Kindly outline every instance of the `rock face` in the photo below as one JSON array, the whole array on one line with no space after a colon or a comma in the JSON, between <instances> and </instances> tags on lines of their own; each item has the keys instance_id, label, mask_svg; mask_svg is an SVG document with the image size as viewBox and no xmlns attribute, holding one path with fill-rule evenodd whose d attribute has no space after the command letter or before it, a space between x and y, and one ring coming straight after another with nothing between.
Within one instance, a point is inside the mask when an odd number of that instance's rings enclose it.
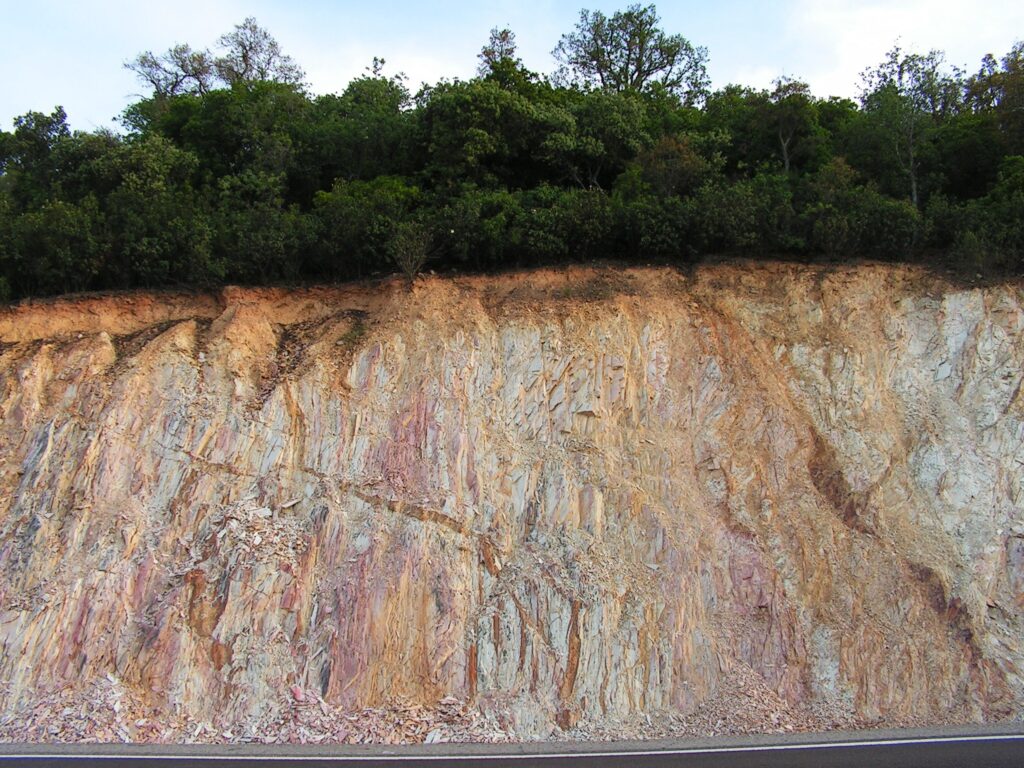
<instances>
[{"instance_id":1,"label":"rock face","mask_svg":"<svg viewBox=\"0 0 1024 768\"><path fill-rule=\"evenodd\" d=\"M0 315L0 707L11 713L44 693L113 675L158 710L227 725L253 722L283 707L289 691L312 691L334 706L371 707L396 698L429 705L448 696L511 713L516 735L527 739L594 718L694 710L740 666L792 704L827 704L863 718L988 719L1019 714L1024 704L1024 400L1021 395L1024 325L1021 286L960 289L918 270L868 265L834 268L738 264L705 267L688 276L662 270L573 270L491 278L423 279L409 292L402 283L289 291L228 289L218 296L114 296L23 304Z\"/></svg>"}]
</instances>

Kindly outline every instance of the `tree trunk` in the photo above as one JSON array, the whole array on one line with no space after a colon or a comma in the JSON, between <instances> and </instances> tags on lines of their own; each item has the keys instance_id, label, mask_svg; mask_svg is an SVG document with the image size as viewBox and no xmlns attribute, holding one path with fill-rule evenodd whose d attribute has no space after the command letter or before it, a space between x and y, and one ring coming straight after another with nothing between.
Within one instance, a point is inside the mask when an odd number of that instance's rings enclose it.
<instances>
[{"instance_id":1,"label":"tree trunk","mask_svg":"<svg viewBox=\"0 0 1024 768\"><path fill-rule=\"evenodd\" d=\"M912 202L915 208L919 208L918 187L914 151L914 145L912 140L907 150L909 159L908 166L908 171L910 179L911 189L911 196Z\"/></svg>"}]
</instances>

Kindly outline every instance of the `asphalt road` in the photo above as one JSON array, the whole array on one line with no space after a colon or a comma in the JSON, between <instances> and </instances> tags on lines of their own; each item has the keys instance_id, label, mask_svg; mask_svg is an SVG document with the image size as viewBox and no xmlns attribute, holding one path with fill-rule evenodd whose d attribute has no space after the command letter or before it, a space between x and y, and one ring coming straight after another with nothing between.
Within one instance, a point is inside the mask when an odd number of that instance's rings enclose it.
<instances>
[{"instance_id":1,"label":"asphalt road","mask_svg":"<svg viewBox=\"0 0 1024 768\"><path fill-rule=\"evenodd\" d=\"M841 768L866 766L870 768L1021 768L1024 764L1024 722L998 728L973 728L955 732L923 730L718 739L714 740L598 743L536 743L516 745L434 745L427 747L285 747L254 746L0 745L0 766L71 767L114 766L118 768L178 768L223 765L256 765L262 768L308 768L346 766L362 768L429 768L480 765L490 768L525 768L532 765L547 768L618 768L626 765L641 768L774 768L784 766L796 768Z\"/></svg>"}]
</instances>

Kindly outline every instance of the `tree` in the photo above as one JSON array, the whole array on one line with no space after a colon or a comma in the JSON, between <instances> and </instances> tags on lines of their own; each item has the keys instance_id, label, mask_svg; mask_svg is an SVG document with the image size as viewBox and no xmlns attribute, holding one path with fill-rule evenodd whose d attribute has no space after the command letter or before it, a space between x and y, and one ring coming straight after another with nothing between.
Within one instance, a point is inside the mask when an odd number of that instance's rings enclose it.
<instances>
[{"instance_id":1,"label":"tree","mask_svg":"<svg viewBox=\"0 0 1024 768\"><path fill-rule=\"evenodd\" d=\"M261 28L253 17L248 17L232 31L221 36L216 43L225 53L217 58L208 50L193 50L188 44L178 44L159 56L147 51L124 63L124 67L133 72L145 83L152 87L156 98L161 99L186 94L205 95L219 83L230 86L239 83L272 81L301 87L305 74L293 59L282 52L280 46L267 30Z\"/></svg>"},{"instance_id":2,"label":"tree","mask_svg":"<svg viewBox=\"0 0 1024 768\"><path fill-rule=\"evenodd\" d=\"M547 137L542 147L544 155L576 185L583 189L606 188L644 148L651 144L651 138L645 130L646 117L642 100L634 93L615 93L600 91L593 91L577 95L573 102L567 105L571 120Z\"/></svg>"},{"instance_id":3,"label":"tree","mask_svg":"<svg viewBox=\"0 0 1024 768\"><path fill-rule=\"evenodd\" d=\"M774 161L778 154L779 142L773 123L773 116L768 115L773 109L768 91L732 84L709 95L703 114L703 130L708 133L717 131L728 139L720 146L724 162L723 171L730 177L748 176L760 166Z\"/></svg>"},{"instance_id":4,"label":"tree","mask_svg":"<svg viewBox=\"0 0 1024 768\"><path fill-rule=\"evenodd\" d=\"M570 131L572 118L567 111L540 99L532 99L491 79L439 84L432 91L417 113L420 142L427 152L425 171L439 187L453 187L469 182L489 187L501 184L510 188L533 186L551 173L545 144L554 133Z\"/></svg>"},{"instance_id":5,"label":"tree","mask_svg":"<svg viewBox=\"0 0 1024 768\"><path fill-rule=\"evenodd\" d=\"M156 285L176 282L205 283L224 277L222 267L211 258L210 245L211 236L205 202L196 195L190 183L198 165L198 157L156 135L112 145L102 154L87 162L93 188L101 192L100 203L103 225L105 260L102 276L108 284L121 286Z\"/></svg>"},{"instance_id":6,"label":"tree","mask_svg":"<svg viewBox=\"0 0 1024 768\"><path fill-rule=\"evenodd\" d=\"M488 43L477 57L481 60L477 71L478 76L484 77L500 68L504 62L512 62L521 65L521 60L516 57L517 46L514 32L507 28L500 29L496 27L491 30Z\"/></svg>"},{"instance_id":7,"label":"tree","mask_svg":"<svg viewBox=\"0 0 1024 768\"><path fill-rule=\"evenodd\" d=\"M525 68L521 58L516 55L517 49L515 34L508 28L500 29L496 27L491 30L488 44L483 47L478 57L480 61L477 70L478 77L495 82L503 88L529 96L535 96L539 88L537 74Z\"/></svg>"},{"instance_id":8,"label":"tree","mask_svg":"<svg viewBox=\"0 0 1024 768\"><path fill-rule=\"evenodd\" d=\"M243 22L235 27L234 31L221 36L217 44L226 51L225 55L217 58L214 63L218 76L228 84L269 80L294 85L301 85L305 74L292 58L283 54L279 45L269 32L258 25L254 17L247 17Z\"/></svg>"},{"instance_id":9,"label":"tree","mask_svg":"<svg viewBox=\"0 0 1024 768\"><path fill-rule=\"evenodd\" d=\"M151 86L156 97L169 97L187 93L203 95L209 91L214 84L215 74L214 61L209 51L196 51L186 44L177 44L160 56L155 55L150 51L145 51L129 62L125 62L124 67L135 73L142 81Z\"/></svg>"},{"instance_id":10,"label":"tree","mask_svg":"<svg viewBox=\"0 0 1024 768\"><path fill-rule=\"evenodd\" d=\"M313 234L312 221L294 206L288 206L284 198L285 185L283 175L247 169L239 174L223 177L218 184L216 208L213 213L215 254L226 263L228 279L259 282L294 278L300 274L304 255L309 249Z\"/></svg>"},{"instance_id":11,"label":"tree","mask_svg":"<svg viewBox=\"0 0 1024 768\"><path fill-rule=\"evenodd\" d=\"M17 217L11 227L13 258L11 286L22 296L37 293L56 293L87 289L99 270L101 261L96 235L97 215L95 198L88 198L80 205L56 199L47 200L40 206Z\"/></svg>"},{"instance_id":12,"label":"tree","mask_svg":"<svg viewBox=\"0 0 1024 768\"><path fill-rule=\"evenodd\" d=\"M639 179L651 192L660 197L677 196L687 196L693 194L715 171L714 165L701 155L690 136L666 136L661 137L655 145L638 156L635 167L639 175Z\"/></svg>"},{"instance_id":13,"label":"tree","mask_svg":"<svg viewBox=\"0 0 1024 768\"><path fill-rule=\"evenodd\" d=\"M11 297L12 293L11 280L8 276L12 277L16 269L16 265L12 263L15 256L13 231L14 219L11 202L4 190L2 183L0 183L0 302L7 302ZM0 131L0 137L5 135Z\"/></svg>"},{"instance_id":14,"label":"tree","mask_svg":"<svg viewBox=\"0 0 1024 768\"><path fill-rule=\"evenodd\" d=\"M800 134L806 134L813 130L815 122L812 97L809 86L804 82L785 77L779 77L774 82L775 87L770 96L774 125L779 144L784 171L789 174L794 141Z\"/></svg>"},{"instance_id":15,"label":"tree","mask_svg":"<svg viewBox=\"0 0 1024 768\"><path fill-rule=\"evenodd\" d=\"M331 190L317 193L314 203L314 214L319 226L318 268L320 273L334 277L360 277L385 265L389 258L396 223L412 219L422 197L420 189L397 177L379 176L370 181L346 181L339 179Z\"/></svg>"},{"instance_id":16,"label":"tree","mask_svg":"<svg viewBox=\"0 0 1024 768\"><path fill-rule=\"evenodd\" d=\"M911 200L915 207L920 207L919 183L921 162L920 151L930 131L962 107L962 82L959 71L943 72L944 54L934 50L925 55L905 53L896 45L880 65L863 73L862 107L881 131L894 160L907 178Z\"/></svg>"},{"instance_id":17,"label":"tree","mask_svg":"<svg viewBox=\"0 0 1024 768\"><path fill-rule=\"evenodd\" d=\"M309 182L318 184L316 189L329 189L336 178L368 180L380 175L402 174L407 170L414 116L408 110L410 96L401 75L386 77L380 73L353 79L341 95L331 94L318 97L313 103L309 116L299 127L297 142L302 150L302 159L307 163Z\"/></svg>"},{"instance_id":18,"label":"tree","mask_svg":"<svg viewBox=\"0 0 1024 768\"><path fill-rule=\"evenodd\" d=\"M23 210L39 204L49 196L52 187L60 173L59 160L60 149L71 137L64 109L58 105L50 115L33 111L14 119L14 133L2 135L4 139L0 151L0 175L8 177L6 183L15 204Z\"/></svg>"},{"instance_id":19,"label":"tree","mask_svg":"<svg viewBox=\"0 0 1024 768\"><path fill-rule=\"evenodd\" d=\"M980 71L967 80L966 87L968 106L977 113L994 114L998 122L999 128L1004 137L1010 154L1024 154L1024 42L1017 42L1003 58L1000 65L991 54L985 56Z\"/></svg>"},{"instance_id":20,"label":"tree","mask_svg":"<svg viewBox=\"0 0 1024 768\"><path fill-rule=\"evenodd\" d=\"M654 4L646 7L635 4L609 17L599 11L582 10L575 31L562 37L552 54L561 64L556 76L560 81L618 92L630 91L639 92L661 88L680 98L688 105L699 103L707 94L710 81L706 71L707 49L694 46L681 35L669 35L657 27L659 21Z\"/></svg>"},{"instance_id":21,"label":"tree","mask_svg":"<svg viewBox=\"0 0 1024 768\"><path fill-rule=\"evenodd\" d=\"M1019 272L1024 263L1024 156L1009 156L1004 159L999 170L997 180L986 196L968 202L961 210L954 254L963 265L973 270L996 267L1000 269L1011 268Z\"/></svg>"}]
</instances>

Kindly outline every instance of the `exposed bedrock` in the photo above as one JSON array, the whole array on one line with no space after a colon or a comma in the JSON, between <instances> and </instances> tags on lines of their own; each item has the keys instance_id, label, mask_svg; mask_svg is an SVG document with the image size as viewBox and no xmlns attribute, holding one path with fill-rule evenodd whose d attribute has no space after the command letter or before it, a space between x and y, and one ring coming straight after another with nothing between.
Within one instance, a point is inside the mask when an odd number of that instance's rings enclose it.
<instances>
[{"instance_id":1,"label":"exposed bedrock","mask_svg":"<svg viewBox=\"0 0 1024 768\"><path fill-rule=\"evenodd\" d=\"M25 304L0 313L0 705L10 712L38 693L114 674L155 706L222 724L252 721L273 711L293 685L335 704L361 708L400 698L429 705L448 695L514 712L516 732L526 738L591 717L692 710L738 665L747 665L789 703L827 702L863 717L985 720L1019 713L1024 703L1024 404L1021 397L1024 321L1020 285L958 288L916 269L870 265L834 268L739 264L704 267L688 277L666 270L573 270L487 278L422 279L410 293L402 283L299 290L229 289L217 296L105 296Z\"/></svg>"}]
</instances>

